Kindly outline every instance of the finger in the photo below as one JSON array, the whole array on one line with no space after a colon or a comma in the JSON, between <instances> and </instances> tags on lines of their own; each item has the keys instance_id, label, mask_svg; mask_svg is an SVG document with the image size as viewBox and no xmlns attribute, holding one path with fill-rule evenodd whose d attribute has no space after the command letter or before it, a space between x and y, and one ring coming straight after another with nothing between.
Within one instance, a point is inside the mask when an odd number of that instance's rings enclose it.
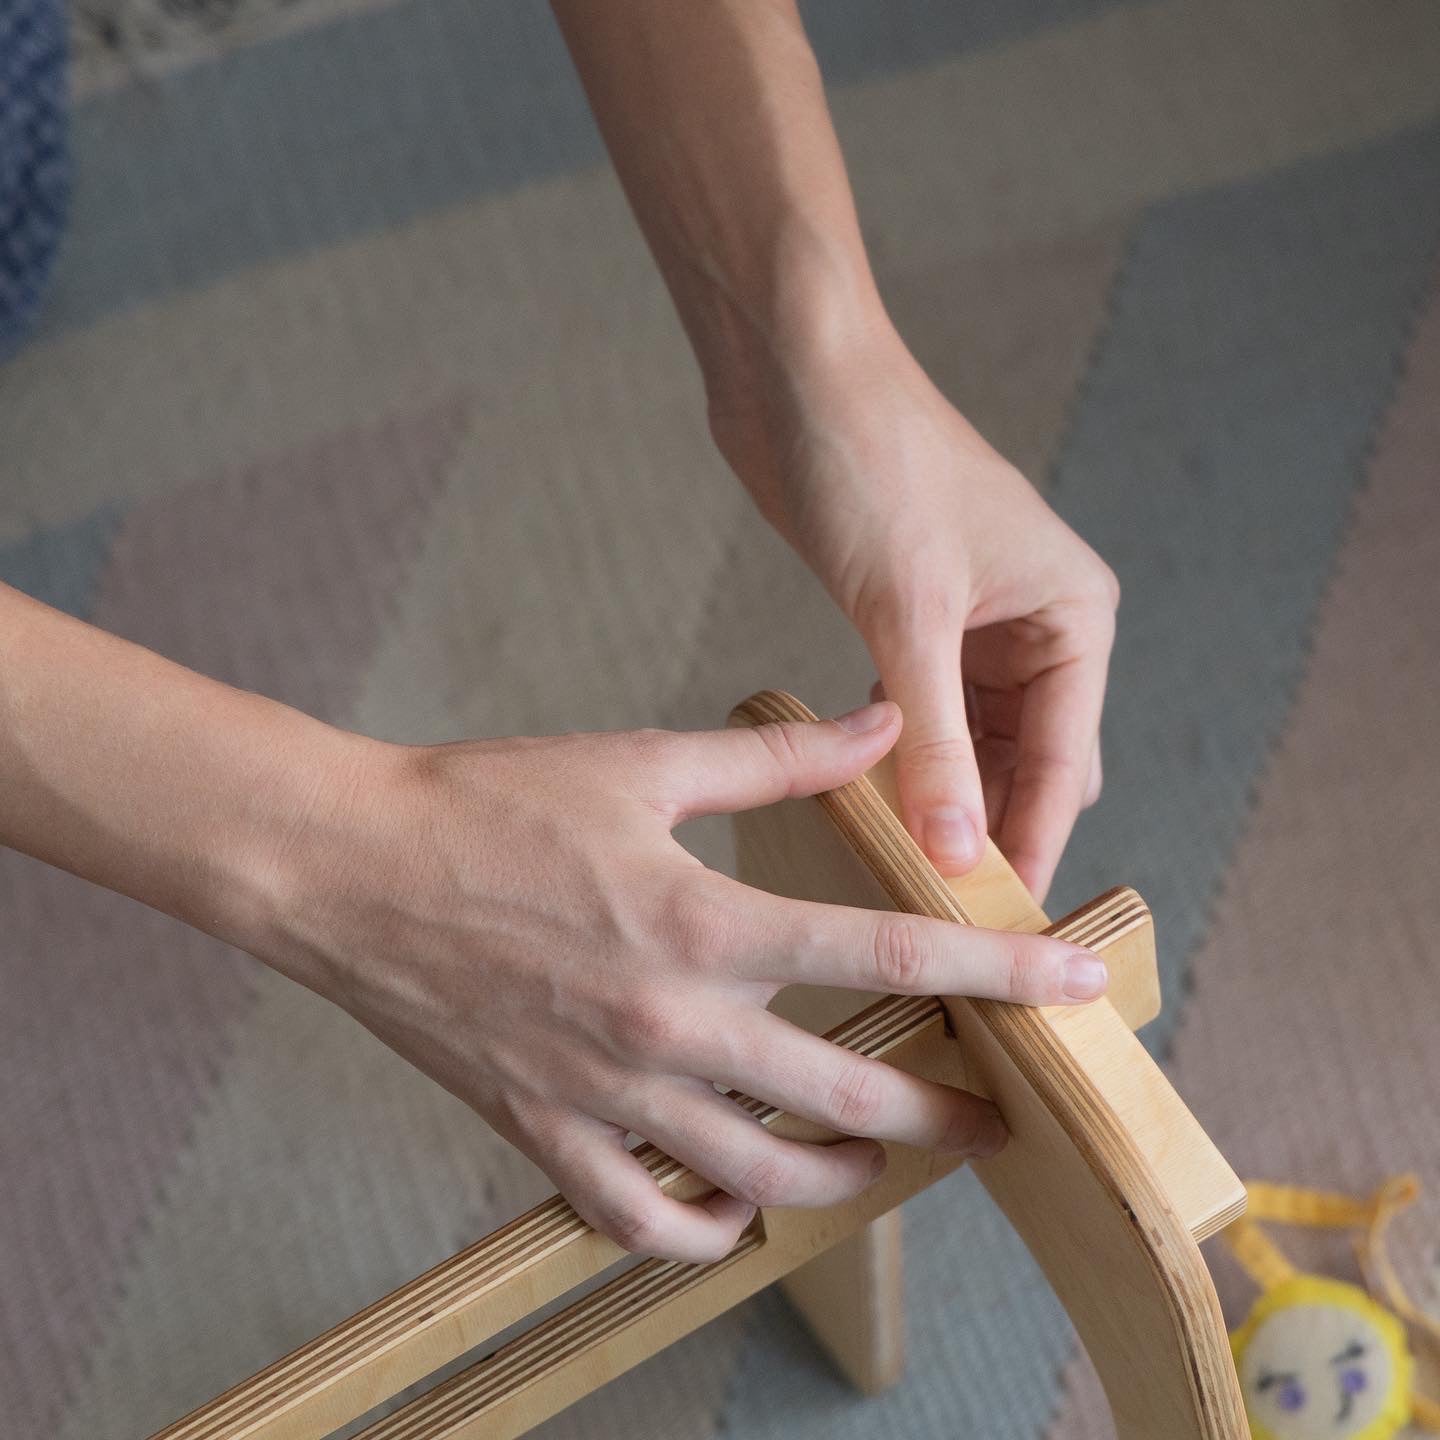
<instances>
[{"instance_id":1,"label":"finger","mask_svg":"<svg viewBox=\"0 0 1440 1440\"><path fill-rule=\"evenodd\" d=\"M967 872L983 854L985 817L982 789L973 751L960 668L960 633L947 625L935 633L904 639L889 649L879 644L873 647L885 694L900 706L905 721L896 750L896 777L904 823L937 867L949 875Z\"/></svg>"},{"instance_id":2,"label":"finger","mask_svg":"<svg viewBox=\"0 0 1440 1440\"><path fill-rule=\"evenodd\" d=\"M1007 1131L996 1107L979 1096L919 1077L833 1044L771 1014L762 1012L726 1028L722 1082L796 1115L845 1134L898 1142L924 1148L958 1151L977 1157L995 1154L1004 1145Z\"/></svg>"},{"instance_id":3,"label":"finger","mask_svg":"<svg viewBox=\"0 0 1440 1440\"><path fill-rule=\"evenodd\" d=\"M1084 800L1095 756L1105 686L1106 658L1104 652L1059 665L1038 675L1026 688L1016 743L1016 761L1005 818L996 841L1036 899L1042 901Z\"/></svg>"},{"instance_id":4,"label":"finger","mask_svg":"<svg viewBox=\"0 0 1440 1440\"><path fill-rule=\"evenodd\" d=\"M731 1252L756 1208L722 1191L700 1202L687 1203L665 1196L643 1165L624 1148L623 1133L614 1127L579 1117L566 1122L562 1139L551 1136L531 1153L583 1220L629 1252L694 1263L710 1263Z\"/></svg>"},{"instance_id":5,"label":"finger","mask_svg":"<svg viewBox=\"0 0 1440 1440\"><path fill-rule=\"evenodd\" d=\"M740 942L735 968L742 978L782 985L801 983L910 995L952 995L994 999L1032 1005L1078 1003L1095 999L1107 986L1105 962L1090 951L1044 935L991 930L927 917L808 902L747 891L751 927Z\"/></svg>"},{"instance_id":6,"label":"finger","mask_svg":"<svg viewBox=\"0 0 1440 1440\"><path fill-rule=\"evenodd\" d=\"M1013 740L997 735L983 735L975 741L976 756L981 775L989 829L992 834L998 834L1002 825L1014 772L1016 747Z\"/></svg>"},{"instance_id":7,"label":"finger","mask_svg":"<svg viewBox=\"0 0 1440 1440\"><path fill-rule=\"evenodd\" d=\"M962 692L965 696L967 724L973 741L979 740L983 727L981 719L984 693L967 682L962 683ZM869 696L872 703L884 700L886 696L883 683L877 679L870 687Z\"/></svg>"},{"instance_id":8,"label":"finger","mask_svg":"<svg viewBox=\"0 0 1440 1440\"><path fill-rule=\"evenodd\" d=\"M889 750L899 731L901 717L895 705L883 702L862 707L832 720L817 722L774 722L758 726L676 735L665 768L670 808L677 821L697 816L740 811L836 788L859 776Z\"/></svg>"},{"instance_id":9,"label":"finger","mask_svg":"<svg viewBox=\"0 0 1440 1440\"><path fill-rule=\"evenodd\" d=\"M983 727L981 723L982 698L983 693L967 682L962 683L962 692L965 698L967 724L973 742L980 738ZM877 679L870 687L869 696L872 703L887 699L883 683Z\"/></svg>"},{"instance_id":10,"label":"finger","mask_svg":"<svg viewBox=\"0 0 1440 1440\"><path fill-rule=\"evenodd\" d=\"M967 692L971 697L972 736L983 789L989 833L997 836L1000 832L1009 798L1016 758L1015 735L1017 731L1023 692L1017 687L998 689L967 683ZM963 660L969 674L972 651L971 636L967 636Z\"/></svg>"},{"instance_id":11,"label":"finger","mask_svg":"<svg viewBox=\"0 0 1440 1440\"><path fill-rule=\"evenodd\" d=\"M752 1116L703 1081L693 1081L678 1091L674 1085L654 1088L624 1120L628 1127L730 1194L755 1206L829 1206L854 1198L884 1171L884 1150L870 1140L849 1140L826 1146L796 1142L771 1134Z\"/></svg>"}]
</instances>

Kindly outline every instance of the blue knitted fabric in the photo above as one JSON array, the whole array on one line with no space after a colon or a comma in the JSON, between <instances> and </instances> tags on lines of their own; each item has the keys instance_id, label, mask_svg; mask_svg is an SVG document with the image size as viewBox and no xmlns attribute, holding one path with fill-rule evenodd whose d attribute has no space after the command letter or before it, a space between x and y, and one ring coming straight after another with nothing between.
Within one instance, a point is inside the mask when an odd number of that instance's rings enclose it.
<instances>
[{"instance_id":1,"label":"blue knitted fabric","mask_svg":"<svg viewBox=\"0 0 1440 1440\"><path fill-rule=\"evenodd\" d=\"M34 318L55 256L67 208L69 188L69 167L66 143L66 21L62 0L0 0L0 361L9 358Z\"/></svg>"}]
</instances>

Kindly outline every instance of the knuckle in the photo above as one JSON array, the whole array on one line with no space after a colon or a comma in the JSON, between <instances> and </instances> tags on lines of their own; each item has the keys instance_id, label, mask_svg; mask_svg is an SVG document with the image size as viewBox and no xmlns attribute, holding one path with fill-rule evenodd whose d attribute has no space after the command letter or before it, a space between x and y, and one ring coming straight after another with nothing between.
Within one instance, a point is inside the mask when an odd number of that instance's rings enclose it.
<instances>
[{"instance_id":1,"label":"knuckle","mask_svg":"<svg viewBox=\"0 0 1440 1440\"><path fill-rule=\"evenodd\" d=\"M767 1207L783 1203L792 1190L794 1180L793 1167L783 1153L773 1151L762 1155L745 1168L733 1193L740 1199L759 1207Z\"/></svg>"},{"instance_id":2,"label":"knuckle","mask_svg":"<svg viewBox=\"0 0 1440 1440\"><path fill-rule=\"evenodd\" d=\"M1047 947L1043 949L1013 942L1008 945L1007 999L1017 1003L1045 1003L1059 994L1061 987L1060 958Z\"/></svg>"},{"instance_id":3,"label":"knuckle","mask_svg":"<svg viewBox=\"0 0 1440 1440\"><path fill-rule=\"evenodd\" d=\"M916 741L897 756L897 768L904 773L913 775L970 763L973 753L972 744L968 737L956 735Z\"/></svg>"},{"instance_id":4,"label":"knuckle","mask_svg":"<svg viewBox=\"0 0 1440 1440\"><path fill-rule=\"evenodd\" d=\"M874 943L875 972L880 989L897 993L912 993L921 986L929 969L929 945L922 928L913 918L899 916L881 920L876 927Z\"/></svg>"},{"instance_id":5,"label":"knuckle","mask_svg":"<svg viewBox=\"0 0 1440 1440\"><path fill-rule=\"evenodd\" d=\"M951 628L957 623L964 586L954 575L953 557L947 557L937 569L949 577L948 583L926 583L913 581L902 590L893 590L874 595L862 609L871 630L891 642L920 643L937 632ZM927 569L922 559L911 554L912 573Z\"/></svg>"},{"instance_id":6,"label":"knuckle","mask_svg":"<svg viewBox=\"0 0 1440 1440\"><path fill-rule=\"evenodd\" d=\"M629 732L627 737L633 758L643 765L662 769L673 756L680 738L673 732L655 727L646 727Z\"/></svg>"},{"instance_id":7,"label":"knuckle","mask_svg":"<svg viewBox=\"0 0 1440 1440\"><path fill-rule=\"evenodd\" d=\"M881 1074L870 1064L856 1059L847 1063L833 1083L827 1109L835 1128L846 1134L863 1135L872 1128L880 1112L882 1097Z\"/></svg>"},{"instance_id":8,"label":"knuckle","mask_svg":"<svg viewBox=\"0 0 1440 1440\"><path fill-rule=\"evenodd\" d=\"M1062 793L1082 793L1089 780L1089 764L1074 756L1056 753L1035 753L1024 757L1016 773L1015 784L1022 793L1058 791Z\"/></svg>"},{"instance_id":9,"label":"knuckle","mask_svg":"<svg viewBox=\"0 0 1440 1440\"><path fill-rule=\"evenodd\" d=\"M627 1206L610 1212L603 1216L597 1228L628 1252L645 1255L658 1253L661 1225L658 1207L652 1204Z\"/></svg>"},{"instance_id":10,"label":"knuckle","mask_svg":"<svg viewBox=\"0 0 1440 1440\"><path fill-rule=\"evenodd\" d=\"M707 885L688 884L672 897L669 904L669 930L677 955L688 966L699 966L726 944L734 927L733 908Z\"/></svg>"},{"instance_id":11,"label":"knuckle","mask_svg":"<svg viewBox=\"0 0 1440 1440\"><path fill-rule=\"evenodd\" d=\"M792 961L804 972L818 974L836 969L840 959L836 930L819 911L807 908L796 910L784 931L783 945ZM836 979L842 978L837 970Z\"/></svg>"},{"instance_id":12,"label":"knuckle","mask_svg":"<svg viewBox=\"0 0 1440 1440\"><path fill-rule=\"evenodd\" d=\"M1097 557L1096 587L1100 597L1111 613L1118 609L1121 598L1121 587L1118 577L1112 568Z\"/></svg>"},{"instance_id":13,"label":"knuckle","mask_svg":"<svg viewBox=\"0 0 1440 1440\"><path fill-rule=\"evenodd\" d=\"M1072 593L1076 599L1112 615L1118 608L1121 597L1120 582L1113 568L1092 548L1082 543L1083 549L1073 573L1075 577Z\"/></svg>"},{"instance_id":14,"label":"knuckle","mask_svg":"<svg viewBox=\"0 0 1440 1440\"><path fill-rule=\"evenodd\" d=\"M1119 598L1117 581L1113 590L1102 583L1094 593L1086 596L1076 611L1074 631L1079 638L1082 652L1093 653L1099 650L1108 650L1113 644L1116 629Z\"/></svg>"},{"instance_id":15,"label":"knuckle","mask_svg":"<svg viewBox=\"0 0 1440 1440\"><path fill-rule=\"evenodd\" d=\"M686 1248L685 1258L696 1264L711 1264L724 1259L734 1248L739 1238L737 1233L722 1233L703 1240L699 1240Z\"/></svg>"},{"instance_id":16,"label":"knuckle","mask_svg":"<svg viewBox=\"0 0 1440 1440\"><path fill-rule=\"evenodd\" d=\"M1056 602L1049 612L1050 625L1035 628L1031 636L1034 668L1040 670L1090 657L1107 655L1113 646L1120 595L1118 580L1108 566L1095 557L1094 562L1077 581L1064 600Z\"/></svg>"},{"instance_id":17,"label":"knuckle","mask_svg":"<svg viewBox=\"0 0 1440 1440\"><path fill-rule=\"evenodd\" d=\"M622 1053L645 1058L667 1056L680 1038L681 1028L674 1007L664 1000L649 996L630 996L614 1016L613 1023L615 1038Z\"/></svg>"},{"instance_id":18,"label":"knuckle","mask_svg":"<svg viewBox=\"0 0 1440 1440\"><path fill-rule=\"evenodd\" d=\"M635 797L669 823L673 823L677 811L683 807L692 766L686 760L686 737L660 728L644 728L626 732L620 732L611 737L628 778L628 787Z\"/></svg>"},{"instance_id":19,"label":"knuckle","mask_svg":"<svg viewBox=\"0 0 1440 1440\"><path fill-rule=\"evenodd\" d=\"M531 1154L561 1154L564 1150L563 1133L555 1115L541 1106L526 1092L510 1085L503 1085L494 1092L482 1113L496 1131Z\"/></svg>"},{"instance_id":20,"label":"knuckle","mask_svg":"<svg viewBox=\"0 0 1440 1440\"><path fill-rule=\"evenodd\" d=\"M787 778L798 769L803 758L799 726L778 722L768 722L753 729L750 733L754 735L765 752L768 759L780 776Z\"/></svg>"}]
</instances>

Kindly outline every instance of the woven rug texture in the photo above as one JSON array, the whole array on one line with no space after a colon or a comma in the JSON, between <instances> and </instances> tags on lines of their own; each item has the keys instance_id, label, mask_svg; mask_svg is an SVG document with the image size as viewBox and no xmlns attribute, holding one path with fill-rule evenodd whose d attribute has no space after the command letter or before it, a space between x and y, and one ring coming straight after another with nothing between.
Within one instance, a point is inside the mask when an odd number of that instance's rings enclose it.
<instances>
[{"instance_id":1,"label":"woven rug texture","mask_svg":"<svg viewBox=\"0 0 1440 1440\"><path fill-rule=\"evenodd\" d=\"M1440 7L1431 0L976 0L817 0L807 8L880 281L895 320L942 388L1116 567L1124 593L1106 733L1106 794L1078 829L1051 907L1057 914L1114 883L1136 884L1157 913L1167 1007L1145 1038L1242 1175L1363 1191L1401 1168L1421 1173L1428 1197L1397 1229L1398 1260L1419 1301L1440 1313L1440 980L1432 929L1440 861ZM237 0L227 6L76 0L71 220L38 333L0 369L0 579L201 670L370 734L409 741L638 725L713 726L750 690L780 685L829 712L861 701L871 678L863 648L713 454L689 351L607 162L546 6L519 0ZM13 853L0 853L0 1435L8 1440L137 1440L541 1198L543 1176L337 1010L212 940ZM895 1391L867 1401L847 1390L777 1293L763 1293L546 1425L547 1437L1056 1440L1110 1434L1094 1379L1045 1283L976 1183L962 1171L907 1206L909 1371ZM732 864L725 825L702 822L684 837L709 864ZM1217 1252L1213 1268L1232 1321L1249 1302L1244 1278Z\"/></svg>"}]
</instances>

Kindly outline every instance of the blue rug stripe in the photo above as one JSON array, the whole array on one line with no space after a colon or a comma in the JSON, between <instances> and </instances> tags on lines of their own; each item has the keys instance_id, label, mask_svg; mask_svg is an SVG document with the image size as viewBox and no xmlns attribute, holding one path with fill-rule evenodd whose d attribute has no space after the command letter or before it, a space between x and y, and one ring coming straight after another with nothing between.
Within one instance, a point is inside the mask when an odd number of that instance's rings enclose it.
<instances>
[{"instance_id":1,"label":"blue rug stripe","mask_svg":"<svg viewBox=\"0 0 1440 1440\"><path fill-rule=\"evenodd\" d=\"M35 530L20 540L0 546L0 580L50 605L82 619L90 619L100 575L122 517L121 508L107 503L79 520L66 525Z\"/></svg>"},{"instance_id":2,"label":"blue rug stripe","mask_svg":"<svg viewBox=\"0 0 1440 1440\"><path fill-rule=\"evenodd\" d=\"M0 363L7 359L27 333L41 303L67 213L70 173L67 140L66 16L58 0L7 0L0 4Z\"/></svg>"},{"instance_id":3,"label":"blue rug stripe","mask_svg":"<svg viewBox=\"0 0 1440 1440\"><path fill-rule=\"evenodd\" d=\"M604 151L548 7L531 0L413 0L234 52L217 61L92 99L78 107L72 124L76 172L73 220L42 331L53 334L150 298L212 282L235 269L393 226L429 211L599 163ZM834 78L848 81L1006 40L1111 7L1117 0L993 0L973 6L914 0L877 6L866 0L811 4L807 18L821 61Z\"/></svg>"},{"instance_id":4,"label":"blue rug stripe","mask_svg":"<svg viewBox=\"0 0 1440 1440\"><path fill-rule=\"evenodd\" d=\"M1142 223L1116 296L1113 328L1095 363L1056 474L1055 503L1118 571L1124 594L1105 735L1109 792L1083 821L1060 877L1057 912L1119 880L1136 884L1157 913L1166 1008L1145 1039L1162 1050L1183 1012L1184 975L1248 811L1250 795L1305 667L1311 628L1377 424L1390 394L1440 238L1440 126L1432 126L1196 199L1158 205Z\"/></svg>"},{"instance_id":5,"label":"blue rug stripe","mask_svg":"<svg viewBox=\"0 0 1440 1440\"><path fill-rule=\"evenodd\" d=\"M1242 827L1252 786L1282 723L1305 660L1310 626L1440 238L1440 126L1153 208L1140 223L1056 476L1057 504L1118 569L1126 592L1107 732L1108 788L1071 850L1051 907L1057 912L1115 882L1133 881L1158 910L1169 1011L1155 1035L1163 1043L1180 1014L1178 983ZM771 1296L757 1304L717 1430L755 1440L850 1440L971 1434L991 1440L1038 1440L1058 1401L1057 1368L1070 1352L1069 1324L1019 1242L971 1175L961 1172L906 1207L910 1379L888 1395L862 1402L838 1382L790 1312ZM1303 477L1306 504L1294 506L1295 485L1273 483L1282 471ZM1195 703L1197 673L1212 680Z\"/></svg>"}]
</instances>

